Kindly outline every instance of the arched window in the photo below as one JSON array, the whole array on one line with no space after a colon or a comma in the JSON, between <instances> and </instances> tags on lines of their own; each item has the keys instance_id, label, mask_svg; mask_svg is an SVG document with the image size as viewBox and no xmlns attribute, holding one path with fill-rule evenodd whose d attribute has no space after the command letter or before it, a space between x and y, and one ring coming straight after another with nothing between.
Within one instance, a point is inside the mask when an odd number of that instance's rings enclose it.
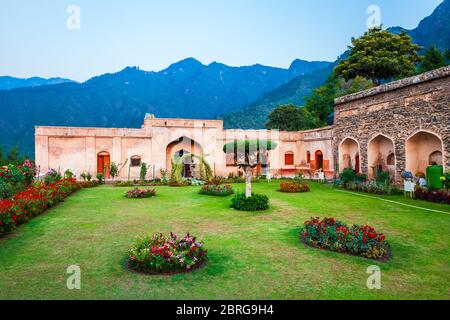
<instances>
[{"instance_id":1,"label":"arched window","mask_svg":"<svg viewBox=\"0 0 450 320\"><path fill-rule=\"evenodd\" d=\"M310 151L307 151L307 163L311 163L311 155Z\"/></svg>"},{"instance_id":2,"label":"arched window","mask_svg":"<svg viewBox=\"0 0 450 320\"><path fill-rule=\"evenodd\" d=\"M136 155L131 157L131 165L132 167L136 167L141 166L141 157Z\"/></svg>"},{"instance_id":3,"label":"arched window","mask_svg":"<svg viewBox=\"0 0 450 320\"><path fill-rule=\"evenodd\" d=\"M294 153L290 151L289 151L285 153L285 165L294 165Z\"/></svg>"},{"instance_id":4,"label":"arched window","mask_svg":"<svg viewBox=\"0 0 450 320\"><path fill-rule=\"evenodd\" d=\"M442 165L443 161L442 156L442 152L440 151L434 151L434 152L430 154L429 159L429 164L432 165Z\"/></svg>"}]
</instances>

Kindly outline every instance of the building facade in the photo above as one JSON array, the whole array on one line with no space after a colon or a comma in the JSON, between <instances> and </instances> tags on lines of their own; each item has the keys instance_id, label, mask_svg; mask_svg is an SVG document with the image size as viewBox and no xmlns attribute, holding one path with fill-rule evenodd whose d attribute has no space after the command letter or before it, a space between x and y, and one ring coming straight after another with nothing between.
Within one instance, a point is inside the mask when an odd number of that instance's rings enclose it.
<instances>
[{"instance_id":1,"label":"building facade","mask_svg":"<svg viewBox=\"0 0 450 320\"><path fill-rule=\"evenodd\" d=\"M216 176L226 176L231 173L239 175L239 170L223 150L224 144L235 140L251 139L272 140L277 142L278 147L267 154L267 163L255 169L255 173L285 176L294 176L300 172L311 177L319 171L323 171L327 178L333 178L345 168L350 167L373 178L381 170L391 172L392 177L398 181L405 170L415 173L424 172L429 164L438 163L450 169L450 68L446 67L417 76L405 79L337 99L335 103L335 120L333 126L308 131L292 132L260 130L225 130L221 120L162 119L149 115L145 117L143 126L138 129L104 128L51 127L35 126L35 159L42 173L52 168L64 172L67 168L78 175L84 172L109 174L109 165L113 162L120 166L119 179L135 179L139 177L141 163L147 163L149 170L148 178L161 177L161 171L170 172L173 159L181 158L185 161L183 173L185 177L199 177L199 156L208 162Z\"/></svg>"}]
</instances>

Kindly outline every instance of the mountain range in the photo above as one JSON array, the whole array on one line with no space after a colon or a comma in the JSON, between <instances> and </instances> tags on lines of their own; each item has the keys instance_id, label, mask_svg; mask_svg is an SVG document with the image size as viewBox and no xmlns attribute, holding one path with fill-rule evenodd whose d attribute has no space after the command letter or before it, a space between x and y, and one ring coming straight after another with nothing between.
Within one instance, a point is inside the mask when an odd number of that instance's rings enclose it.
<instances>
[{"instance_id":1,"label":"mountain range","mask_svg":"<svg viewBox=\"0 0 450 320\"><path fill-rule=\"evenodd\" d=\"M160 72L148 72L135 67L128 67L119 72L94 77L83 83L58 78L48 79L37 78L21 79L0 76L0 136L4 138L0 142L7 149L17 144L31 157L34 152L34 125L117 127L140 127L145 113L152 113L159 117L175 117L212 119L219 118L224 119L225 128L263 128L268 114L280 104L292 103L303 106L305 97L311 94L313 90L325 82L337 62L294 60L288 69L257 65L241 67L232 67L216 62L205 65L193 58L189 58L173 64ZM414 42L425 47L435 45L442 49L448 49L450 45L448 21L450 21L450 0L445 0L430 16L421 21L418 27L412 30L407 30L399 27L389 28L391 32L407 31L413 38Z\"/></svg>"}]
</instances>

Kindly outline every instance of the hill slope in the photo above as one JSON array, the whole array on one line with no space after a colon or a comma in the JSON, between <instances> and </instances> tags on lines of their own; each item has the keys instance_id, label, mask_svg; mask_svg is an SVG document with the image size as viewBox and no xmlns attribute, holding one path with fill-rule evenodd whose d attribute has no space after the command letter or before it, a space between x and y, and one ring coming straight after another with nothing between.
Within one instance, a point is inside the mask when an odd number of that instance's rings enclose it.
<instances>
[{"instance_id":1,"label":"hill slope","mask_svg":"<svg viewBox=\"0 0 450 320\"><path fill-rule=\"evenodd\" d=\"M40 86L45 85L52 85L70 82L74 82L72 80L61 78L51 78L47 79L38 77L34 77L25 79L7 76L0 76L0 90L8 90L17 88L32 87Z\"/></svg>"}]
</instances>

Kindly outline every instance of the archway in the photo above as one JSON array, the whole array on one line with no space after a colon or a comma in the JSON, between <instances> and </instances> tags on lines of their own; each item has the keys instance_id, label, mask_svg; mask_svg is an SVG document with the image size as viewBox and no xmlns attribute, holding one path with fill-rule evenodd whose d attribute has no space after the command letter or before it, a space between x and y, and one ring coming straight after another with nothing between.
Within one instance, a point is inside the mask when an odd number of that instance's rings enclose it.
<instances>
[{"instance_id":1,"label":"archway","mask_svg":"<svg viewBox=\"0 0 450 320\"><path fill-rule=\"evenodd\" d=\"M343 172L344 169L349 168L354 169L358 174L360 171L360 163L359 146L356 140L349 138L345 138L341 143L339 147L339 172Z\"/></svg>"},{"instance_id":2,"label":"archway","mask_svg":"<svg viewBox=\"0 0 450 320\"><path fill-rule=\"evenodd\" d=\"M110 154L107 152L104 151L97 154L97 173L101 173L102 174L107 178L111 177L110 176Z\"/></svg>"},{"instance_id":3,"label":"archway","mask_svg":"<svg viewBox=\"0 0 450 320\"><path fill-rule=\"evenodd\" d=\"M382 171L388 172L393 179L395 177L396 167L395 153L394 142L389 138L383 135L378 135L369 142L368 147L368 176L370 180L377 177L378 173Z\"/></svg>"},{"instance_id":4,"label":"archway","mask_svg":"<svg viewBox=\"0 0 450 320\"><path fill-rule=\"evenodd\" d=\"M323 171L323 155L322 151L319 150L315 152L315 169L317 170L322 169Z\"/></svg>"},{"instance_id":5,"label":"archway","mask_svg":"<svg viewBox=\"0 0 450 320\"><path fill-rule=\"evenodd\" d=\"M424 131L420 131L407 140L406 145L406 170L411 172L416 175L418 173L425 173L427 167L433 164L443 165L442 157L443 149L442 140L436 135L432 133Z\"/></svg>"},{"instance_id":6,"label":"archway","mask_svg":"<svg viewBox=\"0 0 450 320\"><path fill-rule=\"evenodd\" d=\"M199 159L193 155L202 155L202 148L200 144L193 140L184 136L168 144L166 148L166 167L168 170L172 170L172 162L178 163L179 160L183 161L183 165L182 176L186 178L199 177L200 174Z\"/></svg>"}]
</instances>

